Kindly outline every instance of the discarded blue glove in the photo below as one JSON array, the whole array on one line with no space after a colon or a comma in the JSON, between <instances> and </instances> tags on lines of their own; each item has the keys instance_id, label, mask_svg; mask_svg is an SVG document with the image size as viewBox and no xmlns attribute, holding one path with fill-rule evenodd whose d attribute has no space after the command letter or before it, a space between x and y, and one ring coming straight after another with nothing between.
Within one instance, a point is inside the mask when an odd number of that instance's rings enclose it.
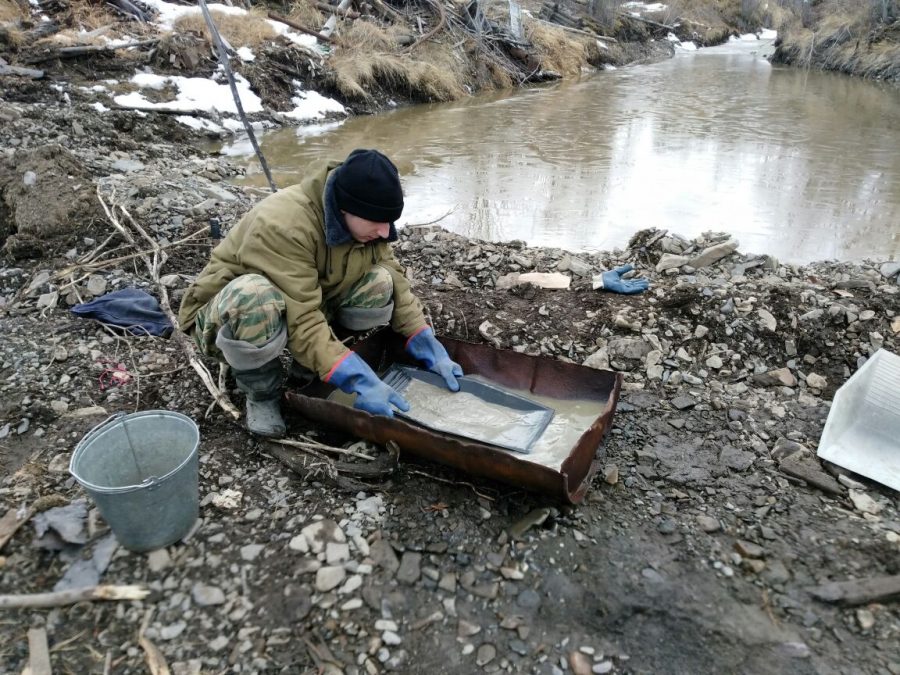
<instances>
[{"instance_id":1,"label":"discarded blue glove","mask_svg":"<svg viewBox=\"0 0 900 675\"><path fill-rule=\"evenodd\" d=\"M338 363L326 377L324 381L332 383L346 393L357 393L354 407L368 412L372 414L393 417L394 413L392 406L396 406L400 411L407 412L410 408L409 403L391 387L378 378L374 371L354 352L350 352L348 356Z\"/></svg>"},{"instance_id":2,"label":"discarded blue glove","mask_svg":"<svg viewBox=\"0 0 900 675\"><path fill-rule=\"evenodd\" d=\"M627 280L621 279L623 275L635 269L630 263L625 265L603 273L599 277L599 285L595 285L595 288L600 288L612 292L622 294L638 294L646 291L649 287L649 281L643 277Z\"/></svg>"},{"instance_id":3,"label":"discarded blue glove","mask_svg":"<svg viewBox=\"0 0 900 675\"><path fill-rule=\"evenodd\" d=\"M167 336L173 330L173 326L166 314L161 310L157 299L145 292L135 288L126 288L103 295L87 303L79 304L71 308L72 313L81 317L95 319L103 323L123 328L135 335Z\"/></svg>"},{"instance_id":4,"label":"discarded blue glove","mask_svg":"<svg viewBox=\"0 0 900 675\"><path fill-rule=\"evenodd\" d=\"M406 349L413 357L422 362L428 370L442 376L449 390L458 391L460 387L456 378L464 376L461 366L450 359L446 350L435 336L433 331L429 326L414 335L407 341Z\"/></svg>"}]
</instances>

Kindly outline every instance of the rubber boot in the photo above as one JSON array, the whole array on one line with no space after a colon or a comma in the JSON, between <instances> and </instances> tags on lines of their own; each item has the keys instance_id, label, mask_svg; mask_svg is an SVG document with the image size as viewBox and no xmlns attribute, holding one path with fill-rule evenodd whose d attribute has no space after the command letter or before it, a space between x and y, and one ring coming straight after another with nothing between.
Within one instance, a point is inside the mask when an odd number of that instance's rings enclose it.
<instances>
[{"instance_id":1,"label":"rubber boot","mask_svg":"<svg viewBox=\"0 0 900 675\"><path fill-rule=\"evenodd\" d=\"M279 357L287 341L287 334L284 328L265 343L257 346L241 340L235 340L228 325L223 325L217 335L216 344L233 370L238 388L246 394L247 427L250 432L265 437L278 438L284 436L286 429L280 410L280 404L283 370Z\"/></svg>"},{"instance_id":2,"label":"rubber boot","mask_svg":"<svg viewBox=\"0 0 900 675\"><path fill-rule=\"evenodd\" d=\"M246 396L246 424L250 433L269 438L280 438L285 435L286 427L280 409L281 387L283 369L279 359L274 359L262 367L250 370L234 371L235 381L238 387Z\"/></svg>"}]
</instances>

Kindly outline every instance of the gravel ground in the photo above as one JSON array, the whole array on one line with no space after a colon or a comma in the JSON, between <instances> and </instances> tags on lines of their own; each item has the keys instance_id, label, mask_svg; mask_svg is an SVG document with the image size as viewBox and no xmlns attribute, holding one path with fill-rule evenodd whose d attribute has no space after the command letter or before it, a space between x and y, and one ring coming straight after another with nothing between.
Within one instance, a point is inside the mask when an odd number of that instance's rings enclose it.
<instances>
[{"instance_id":1,"label":"gravel ground","mask_svg":"<svg viewBox=\"0 0 900 675\"><path fill-rule=\"evenodd\" d=\"M385 480L347 491L323 473L298 475L273 458L270 450L215 407L174 340L123 336L69 313L70 305L119 288L138 287L159 295L141 260L114 230L95 195L123 207L169 253L160 273L174 304L208 257L210 217L227 229L258 196L226 182L238 172L224 158L201 156L179 138L138 144L118 131L125 114L100 115L74 97L71 108L19 99L0 110L6 255L0 271L3 335L0 348L0 517L10 509L32 515L0 551L0 589L11 594L47 592L90 582L144 585L151 594L140 601L83 602L59 608L4 610L0 618L0 670L20 673L28 662L28 628L44 628L57 672L147 672L146 644L153 644L175 673L273 672L416 673L524 672L529 673L899 673L900 611L889 599L845 606L821 600L809 590L826 582L898 575L900 524L896 492L817 460L815 452L834 392L878 347L900 352L900 291L898 263L819 263L798 267L740 250L725 234L690 241L652 230L639 233L625 250L589 255L467 240L433 227L404 230L396 249L440 334L623 372L626 382L610 436L598 452L604 464L584 504L569 508L522 490L406 459ZM74 444L109 413L167 408L191 416L200 426L200 519L184 541L146 555L117 548L100 516L66 470ZM653 284L644 296L622 297L591 289L592 274L631 261ZM373 454L384 451L291 416L290 433ZM516 275L529 271L565 273L573 282L568 290L551 291L520 283ZM158 139L166 122L144 118L127 122ZM75 121L90 141L79 144Z\"/></svg>"}]
</instances>

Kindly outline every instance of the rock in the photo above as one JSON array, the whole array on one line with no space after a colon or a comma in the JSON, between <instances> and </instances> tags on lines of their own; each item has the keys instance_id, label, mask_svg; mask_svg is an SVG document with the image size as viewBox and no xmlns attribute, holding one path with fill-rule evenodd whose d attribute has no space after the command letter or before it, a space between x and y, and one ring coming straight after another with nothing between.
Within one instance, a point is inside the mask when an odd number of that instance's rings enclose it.
<instances>
[{"instance_id":1,"label":"rock","mask_svg":"<svg viewBox=\"0 0 900 675\"><path fill-rule=\"evenodd\" d=\"M858 511L872 515L876 515L883 510L883 505L877 502L865 493L858 490L850 489L847 494L854 506Z\"/></svg>"},{"instance_id":2,"label":"rock","mask_svg":"<svg viewBox=\"0 0 900 675\"><path fill-rule=\"evenodd\" d=\"M341 543L329 542L326 546L326 564L331 565L348 560L350 557L349 545L346 543Z\"/></svg>"},{"instance_id":3,"label":"rock","mask_svg":"<svg viewBox=\"0 0 900 675\"><path fill-rule=\"evenodd\" d=\"M771 370L766 373L754 375L754 382L762 386L778 386L795 387L798 381L788 367L782 368Z\"/></svg>"},{"instance_id":4,"label":"rock","mask_svg":"<svg viewBox=\"0 0 900 675\"><path fill-rule=\"evenodd\" d=\"M823 390L827 386L827 382L826 378L822 376L815 373L811 373L806 376L806 382L808 386L814 389Z\"/></svg>"},{"instance_id":5,"label":"rock","mask_svg":"<svg viewBox=\"0 0 900 675\"><path fill-rule=\"evenodd\" d=\"M301 532L305 537L309 545L311 551L316 554L324 552L326 546L329 542L336 543L346 543L346 536L336 522L327 519L314 522L302 529Z\"/></svg>"},{"instance_id":6,"label":"rock","mask_svg":"<svg viewBox=\"0 0 900 675\"><path fill-rule=\"evenodd\" d=\"M775 332L777 325L777 321L774 316L768 311L764 309L759 309L757 312L761 326L771 332Z\"/></svg>"},{"instance_id":7,"label":"rock","mask_svg":"<svg viewBox=\"0 0 900 675\"><path fill-rule=\"evenodd\" d=\"M890 279L896 275L900 274L900 261L890 261L881 265L880 270L881 274L886 278Z\"/></svg>"},{"instance_id":8,"label":"rock","mask_svg":"<svg viewBox=\"0 0 900 675\"><path fill-rule=\"evenodd\" d=\"M689 263L690 259L686 256L678 255L670 253L664 253L661 257L655 268L657 272L661 273L671 269L675 269Z\"/></svg>"},{"instance_id":9,"label":"rock","mask_svg":"<svg viewBox=\"0 0 900 675\"><path fill-rule=\"evenodd\" d=\"M484 643L478 649L476 655L476 664L479 666L484 666L493 661L496 655L496 648L491 643Z\"/></svg>"},{"instance_id":10,"label":"rock","mask_svg":"<svg viewBox=\"0 0 900 675\"><path fill-rule=\"evenodd\" d=\"M396 579L402 583L413 584L417 582L421 573L420 567L422 555L418 553L408 551L403 554L398 571L397 569Z\"/></svg>"},{"instance_id":11,"label":"rock","mask_svg":"<svg viewBox=\"0 0 900 675\"><path fill-rule=\"evenodd\" d=\"M507 290L516 286L519 284L520 273L511 273L498 277L495 283L495 290Z\"/></svg>"},{"instance_id":12,"label":"rock","mask_svg":"<svg viewBox=\"0 0 900 675\"><path fill-rule=\"evenodd\" d=\"M688 409L694 407L697 403L696 399L688 395L680 395L672 399L671 403L675 408L679 410L683 410Z\"/></svg>"},{"instance_id":13,"label":"rock","mask_svg":"<svg viewBox=\"0 0 900 675\"><path fill-rule=\"evenodd\" d=\"M641 360L653 349L652 345L640 338L613 338L608 341L607 348L611 358L622 358L630 360Z\"/></svg>"},{"instance_id":14,"label":"rock","mask_svg":"<svg viewBox=\"0 0 900 675\"><path fill-rule=\"evenodd\" d=\"M613 662L609 661L602 661L593 665L591 672L596 675L605 675L611 672L614 666Z\"/></svg>"},{"instance_id":15,"label":"rock","mask_svg":"<svg viewBox=\"0 0 900 675\"><path fill-rule=\"evenodd\" d=\"M346 576L346 570L341 566L330 566L321 568L317 571L315 584L316 590L323 593L332 590L342 583Z\"/></svg>"},{"instance_id":16,"label":"rock","mask_svg":"<svg viewBox=\"0 0 900 675\"><path fill-rule=\"evenodd\" d=\"M100 275L94 274L89 277L87 281L86 288L88 293L93 296L100 296L106 293L108 284L106 279Z\"/></svg>"},{"instance_id":17,"label":"rock","mask_svg":"<svg viewBox=\"0 0 900 675\"><path fill-rule=\"evenodd\" d=\"M875 626L875 616L869 609L856 609L856 618L859 625L862 630L865 631L869 630Z\"/></svg>"},{"instance_id":18,"label":"rock","mask_svg":"<svg viewBox=\"0 0 900 675\"><path fill-rule=\"evenodd\" d=\"M226 599L223 591L219 587L198 583L192 587L191 594L195 603L200 606L212 606L224 604Z\"/></svg>"},{"instance_id":19,"label":"rock","mask_svg":"<svg viewBox=\"0 0 900 675\"><path fill-rule=\"evenodd\" d=\"M305 554L310 550L308 542L304 534L298 534L291 539L288 546L290 550L297 551Z\"/></svg>"},{"instance_id":20,"label":"rock","mask_svg":"<svg viewBox=\"0 0 900 675\"><path fill-rule=\"evenodd\" d=\"M587 357L584 361L582 365L596 369L603 370L609 370L610 366L609 359L609 353L607 347L602 347Z\"/></svg>"},{"instance_id":21,"label":"rock","mask_svg":"<svg viewBox=\"0 0 900 675\"><path fill-rule=\"evenodd\" d=\"M402 640L400 636L396 633L392 631L384 631L382 634L382 640L386 645L391 646L395 646L401 644Z\"/></svg>"},{"instance_id":22,"label":"rock","mask_svg":"<svg viewBox=\"0 0 900 675\"><path fill-rule=\"evenodd\" d=\"M762 547L755 543L743 540L737 540L734 545L735 550L742 556L746 558L752 558L756 559L764 557L764 550Z\"/></svg>"},{"instance_id":23,"label":"rock","mask_svg":"<svg viewBox=\"0 0 900 675\"><path fill-rule=\"evenodd\" d=\"M592 274L593 270L590 264L578 258L572 256L566 255L560 261L557 265L557 269L562 272L565 271L570 271L574 274L580 276L588 276Z\"/></svg>"},{"instance_id":24,"label":"rock","mask_svg":"<svg viewBox=\"0 0 900 675\"><path fill-rule=\"evenodd\" d=\"M460 638L465 638L473 636L481 631L481 626L465 620L463 619L458 620L457 635Z\"/></svg>"},{"instance_id":25,"label":"rock","mask_svg":"<svg viewBox=\"0 0 900 675\"><path fill-rule=\"evenodd\" d=\"M395 552L388 542L384 540L378 540L370 545L370 556L375 564L381 567L391 574L393 574L398 570L400 563Z\"/></svg>"},{"instance_id":26,"label":"rock","mask_svg":"<svg viewBox=\"0 0 900 675\"><path fill-rule=\"evenodd\" d=\"M617 465L610 465L603 468L603 473L605 482L611 485L617 484L619 479L619 471Z\"/></svg>"},{"instance_id":27,"label":"rock","mask_svg":"<svg viewBox=\"0 0 900 675\"><path fill-rule=\"evenodd\" d=\"M179 621L172 624L165 626L159 630L159 639L166 641L174 639L181 635L188 625L183 621Z\"/></svg>"},{"instance_id":28,"label":"rock","mask_svg":"<svg viewBox=\"0 0 900 675\"><path fill-rule=\"evenodd\" d=\"M718 519L712 517L707 515L699 515L696 519L698 524L704 532L711 533L721 530L721 525Z\"/></svg>"},{"instance_id":29,"label":"rock","mask_svg":"<svg viewBox=\"0 0 900 675\"><path fill-rule=\"evenodd\" d=\"M571 652L568 657L568 663L574 675L591 675L592 669L592 661L589 656L580 652Z\"/></svg>"},{"instance_id":30,"label":"rock","mask_svg":"<svg viewBox=\"0 0 900 675\"><path fill-rule=\"evenodd\" d=\"M689 264L693 267L699 269L712 265L737 250L739 246L738 240L734 239L730 239L726 241L709 247L705 249L698 255L690 260Z\"/></svg>"},{"instance_id":31,"label":"rock","mask_svg":"<svg viewBox=\"0 0 900 675\"><path fill-rule=\"evenodd\" d=\"M240 554L242 559L246 561L252 561L257 558L264 548L264 546L260 544L249 544L240 548Z\"/></svg>"},{"instance_id":32,"label":"rock","mask_svg":"<svg viewBox=\"0 0 900 675\"><path fill-rule=\"evenodd\" d=\"M157 573L171 566L172 562L170 555L167 549L161 548L148 553L148 567L151 572Z\"/></svg>"},{"instance_id":33,"label":"rock","mask_svg":"<svg viewBox=\"0 0 900 675\"><path fill-rule=\"evenodd\" d=\"M744 471L752 465L755 457L753 453L734 448L733 446L726 446L722 451L720 455L720 461L727 467L735 471Z\"/></svg>"},{"instance_id":34,"label":"rock","mask_svg":"<svg viewBox=\"0 0 900 675\"><path fill-rule=\"evenodd\" d=\"M712 355L706 359L705 363L707 367L715 370L719 370L724 366L723 361L721 357L717 355Z\"/></svg>"}]
</instances>

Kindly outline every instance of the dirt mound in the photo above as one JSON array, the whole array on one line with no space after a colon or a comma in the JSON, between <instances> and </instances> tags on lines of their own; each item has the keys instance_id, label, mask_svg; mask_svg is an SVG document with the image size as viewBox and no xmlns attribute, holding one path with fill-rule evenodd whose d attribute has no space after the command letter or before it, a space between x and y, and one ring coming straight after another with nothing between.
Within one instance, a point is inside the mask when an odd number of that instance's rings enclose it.
<instances>
[{"instance_id":1,"label":"dirt mound","mask_svg":"<svg viewBox=\"0 0 900 675\"><path fill-rule=\"evenodd\" d=\"M99 205L95 197L92 179L77 159L62 146L53 144L26 151L16 152L11 159L0 165L0 239L6 252L16 258L34 257L48 253L48 243L52 248L54 240L59 246L100 218Z\"/></svg>"}]
</instances>

